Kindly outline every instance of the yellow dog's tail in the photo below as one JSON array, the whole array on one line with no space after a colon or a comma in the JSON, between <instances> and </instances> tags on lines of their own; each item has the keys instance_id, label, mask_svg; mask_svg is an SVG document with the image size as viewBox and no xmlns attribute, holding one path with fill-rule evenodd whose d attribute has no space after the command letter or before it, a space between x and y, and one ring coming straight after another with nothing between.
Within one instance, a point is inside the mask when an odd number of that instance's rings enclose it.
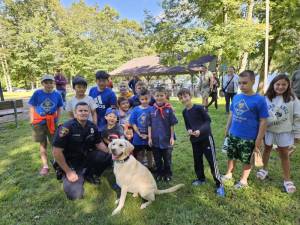
<instances>
[{"instance_id":1,"label":"yellow dog's tail","mask_svg":"<svg viewBox=\"0 0 300 225\"><path fill-rule=\"evenodd\" d=\"M157 190L156 189L155 194L162 194L174 192L178 190L179 189L185 185L183 184L179 184L177 185L176 185L170 188L162 190Z\"/></svg>"}]
</instances>

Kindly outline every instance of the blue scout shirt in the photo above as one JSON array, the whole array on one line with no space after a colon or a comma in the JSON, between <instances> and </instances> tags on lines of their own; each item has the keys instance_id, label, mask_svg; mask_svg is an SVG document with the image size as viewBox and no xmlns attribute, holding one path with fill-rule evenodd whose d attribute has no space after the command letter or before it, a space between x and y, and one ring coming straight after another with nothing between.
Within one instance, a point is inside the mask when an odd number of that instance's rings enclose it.
<instances>
[{"instance_id":1,"label":"blue scout shirt","mask_svg":"<svg viewBox=\"0 0 300 225\"><path fill-rule=\"evenodd\" d=\"M255 140L257 136L259 128L259 123L261 118L268 118L268 110L266 101L264 97L258 94L250 95L246 95L242 93L234 96L230 109L232 112L232 121L229 132L231 135L247 140Z\"/></svg>"},{"instance_id":2,"label":"blue scout shirt","mask_svg":"<svg viewBox=\"0 0 300 225\"><path fill-rule=\"evenodd\" d=\"M39 89L34 92L29 101L28 104L34 107L36 112L40 115L42 116L54 114L58 109L59 108L63 106L63 103L61 95L56 91L52 91L51 93L44 92L44 90L43 89ZM45 124L47 120L43 120L40 124ZM56 122L57 118L55 121Z\"/></svg>"},{"instance_id":3,"label":"blue scout shirt","mask_svg":"<svg viewBox=\"0 0 300 225\"><path fill-rule=\"evenodd\" d=\"M148 118L151 107L143 108L139 106L136 106L132 111L130 116L129 123L132 125L136 125L138 129L141 134L148 134L148 129L147 118ZM133 142L132 140L133 145L148 145L148 139L142 139L138 134L134 132L133 137Z\"/></svg>"},{"instance_id":4,"label":"blue scout shirt","mask_svg":"<svg viewBox=\"0 0 300 225\"><path fill-rule=\"evenodd\" d=\"M97 114L97 125L99 130L102 131L104 128L106 124L105 116L106 110L106 109L111 107L112 105L116 106L117 104L117 99L115 94L110 88L106 88L102 91L99 91L98 87L94 87L90 89L89 94L94 100L97 106L96 110Z\"/></svg>"},{"instance_id":5,"label":"blue scout shirt","mask_svg":"<svg viewBox=\"0 0 300 225\"><path fill-rule=\"evenodd\" d=\"M171 126L173 126L178 123L178 121L176 117L172 108L167 107L163 108L162 113L154 106L152 106L150 112L148 122L148 126L152 127L151 128L151 132L152 142L153 147L161 149L165 149L172 148L170 144L171 132Z\"/></svg>"}]
</instances>

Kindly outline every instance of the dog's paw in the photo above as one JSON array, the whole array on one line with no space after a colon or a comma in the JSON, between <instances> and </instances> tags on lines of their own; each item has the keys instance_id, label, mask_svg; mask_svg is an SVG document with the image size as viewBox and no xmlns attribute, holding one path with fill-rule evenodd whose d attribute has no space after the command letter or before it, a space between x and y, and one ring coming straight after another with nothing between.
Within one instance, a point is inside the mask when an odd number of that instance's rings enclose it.
<instances>
[{"instance_id":1,"label":"dog's paw","mask_svg":"<svg viewBox=\"0 0 300 225\"><path fill-rule=\"evenodd\" d=\"M133 193L133 195L131 195L135 198L138 197L138 193Z\"/></svg>"},{"instance_id":2,"label":"dog's paw","mask_svg":"<svg viewBox=\"0 0 300 225\"><path fill-rule=\"evenodd\" d=\"M140 207L140 209L145 209L148 205L149 204L143 203Z\"/></svg>"},{"instance_id":3,"label":"dog's paw","mask_svg":"<svg viewBox=\"0 0 300 225\"><path fill-rule=\"evenodd\" d=\"M117 199L115 202L116 205L119 203L120 199Z\"/></svg>"},{"instance_id":4,"label":"dog's paw","mask_svg":"<svg viewBox=\"0 0 300 225\"><path fill-rule=\"evenodd\" d=\"M111 216L113 216L120 213L121 209L117 208L112 212Z\"/></svg>"}]
</instances>

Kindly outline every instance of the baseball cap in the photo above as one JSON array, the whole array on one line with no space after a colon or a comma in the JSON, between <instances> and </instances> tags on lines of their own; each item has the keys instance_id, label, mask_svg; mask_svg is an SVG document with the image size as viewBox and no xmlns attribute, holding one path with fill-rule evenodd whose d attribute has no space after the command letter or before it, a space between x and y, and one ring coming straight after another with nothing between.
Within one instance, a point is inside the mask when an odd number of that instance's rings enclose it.
<instances>
[{"instance_id":1,"label":"baseball cap","mask_svg":"<svg viewBox=\"0 0 300 225\"><path fill-rule=\"evenodd\" d=\"M46 74L42 76L41 81L42 82L46 80L50 80L55 81L54 77L53 76L49 74Z\"/></svg>"},{"instance_id":2,"label":"baseball cap","mask_svg":"<svg viewBox=\"0 0 300 225\"><path fill-rule=\"evenodd\" d=\"M105 116L109 114L114 113L119 119L119 113L117 109L109 108L106 110Z\"/></svg>"}]
</instances>

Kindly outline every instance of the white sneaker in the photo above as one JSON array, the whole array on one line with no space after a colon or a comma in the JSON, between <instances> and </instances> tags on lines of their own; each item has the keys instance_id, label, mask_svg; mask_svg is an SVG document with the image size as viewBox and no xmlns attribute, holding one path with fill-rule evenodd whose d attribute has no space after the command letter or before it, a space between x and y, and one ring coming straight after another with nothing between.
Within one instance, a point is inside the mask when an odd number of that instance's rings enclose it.
<instances>
[{"instance_id":1,"label":"white sneaker","mask_svg":"<svg viewBox=\"0 0 300 225\"><path fill-rule=\"evenodd\" d=\"M226 174L221 176L221 181L224 182L228 181L232 179L232 174Z\"/></svg>"},{"instance_id":2,"label":"white sneaker","mask_svg":"<svg viewBox=\"0 0 300 225\"><path fill-rule=\"evenodd\" d=\"M265 180L266 179L268 175L268 171L263 169L261 169L256 173L256 177L261 180Z\"/></svg>"}]
</instances>

